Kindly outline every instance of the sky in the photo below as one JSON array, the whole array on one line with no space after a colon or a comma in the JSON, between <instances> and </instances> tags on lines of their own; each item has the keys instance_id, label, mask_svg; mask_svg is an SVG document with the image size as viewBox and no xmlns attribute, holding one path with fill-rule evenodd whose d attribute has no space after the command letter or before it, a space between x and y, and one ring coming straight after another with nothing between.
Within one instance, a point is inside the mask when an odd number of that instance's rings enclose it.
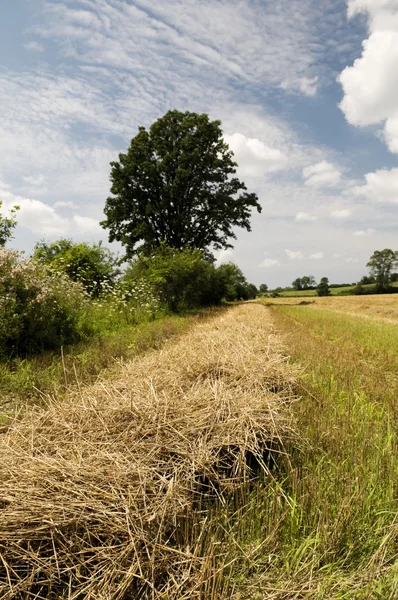
<instances>
[{"instance_id":1,"label":"sky","mask_svg":"<svg viewBox=\"0 0 398 600\"><path fill-rule=\"evenodd\" d=\"M289 285L293 279L304 275L325 276L333 283L351 283L367 273L366 264L374 249L398 248L398 0L151 0L16 0L2 4L0 15L0 197L3 213L17 203L20 209L12 247L30 252L37 241L67 237L79 241L107 243L107 232L99 226L109 189L110 162L126 151L139 126L148 127L170 109L206 113L222 122L223 133L239 164L238 175L259 198L263 213L253 213L251 233L239 228L233 250L221 251L217 260L237 262L250 282L276 287Z\"/></svg>"}]
</instances>

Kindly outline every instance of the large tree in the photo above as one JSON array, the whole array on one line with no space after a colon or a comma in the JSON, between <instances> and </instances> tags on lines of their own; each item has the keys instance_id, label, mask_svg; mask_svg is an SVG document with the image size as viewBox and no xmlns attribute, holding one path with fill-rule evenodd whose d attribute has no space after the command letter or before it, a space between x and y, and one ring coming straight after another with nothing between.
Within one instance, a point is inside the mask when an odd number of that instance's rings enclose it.
<instances>
[{"instance_id":1,"label":"large tree","mask_svg":"<svg viewBox=\"0 0 398 600\"><path fill-rule=\"evenodd\" d=\"M233 159L233 154L224 141L219 121L210 121L208 115L172 110L159 119L147 130L140 126L138 136L133 138L127 153L119 155L119 161L111 163L112 196L107 199L104 211L107 218L100 224L105 228L109 228L109 241L119 240L125 247L127 257L131 257L138 249L145 251L158 247L164 242L174 248L181 249L187 245L202 250L228 248L232 247L229 240L235 238L234 227L241 227L250 231L250 218L252 208L262 211L256 194L247 192L246 185L235 176L237 164Z\"/></svg>"},{"instance_id":2,"label":"large tree","mask_svg":"<svg viewBox=\"0 0 398 600\"><path fill-rule=\"evenodd\" d=\"M370 270L371 275L375 277L379 290L385 290L390 282L391 273L393 269L398 266L398 251L394 251L390 249L385 249L381 251L375 251L370 258L367 266Z\"/></svg>"}]
</instances>

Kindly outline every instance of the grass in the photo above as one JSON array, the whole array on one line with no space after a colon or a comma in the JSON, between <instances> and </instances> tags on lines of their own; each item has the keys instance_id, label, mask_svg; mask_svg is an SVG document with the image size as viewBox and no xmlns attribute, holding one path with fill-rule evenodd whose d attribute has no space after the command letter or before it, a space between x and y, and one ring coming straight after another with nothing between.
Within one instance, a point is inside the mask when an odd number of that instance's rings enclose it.
<instances>
[{"instance_id":1,"label":"grass","mask_svg":"<svg viewBox=\"0 0 398 600\"><path fill-rule=\"evenodd\" d=\"M286 589L299 589L301 594L274 597L367 599L374 598L396 598L398 593L397 499L398 455L397 451L398 341L396 325L362 320L323 309L316 310L311 306L272 306L276 326L285 337L287 349L293 360L303 368L300 380L301 402L294 405L298 429L307 441L305 448L291 455L291 470L283 484L284 494L279 518L273 524L280 530L275 535L278 542L274 565L268 569L267 577ZM253 513L261 510L255 499ZM264 580L259 571L257 577Z\"/></svg>"},{"instance_id":2,"label":"grass","mask_svg":"<svg viewBox=\"0 0 398 600\"><path fill-rule=\"evenodd\" d=\"M203 322L161 350L135 359L119 370L118 377L80 390L72 390L63 398L49 398L44 406L26 412L22 419L13 423L0 439L0 493L2 517L0 524L0 597L5 598L97 598L158 600L220 598L230 588L232 562L225 563L227 548L215 534L232 534L229 523L222 520L225 505L245 515L240 499L250 490L249 457L258 464L269 478L272 452L282 451L282 444L294 437L289 410L293 397L294 373L280 353L278 341L272 337L264 310L257 304L245 304L219 314L216 319Z\"/></svg>"},{"instance_id":3,"label":"grass","mask_svg":"<svg viewBox=\"0 0 398 600\"><path fill-rule=\"evenodd\" d=\"M312 297L317 296L316 290L292 290L290 291L286 291L280 292L280 297ZM353 285L348 287L330 288L331 295L339 295L343 293L347 293L355 287Z\"/></svg>"},{"instance_id":4,"label":"grass","mask_svg":"<svg viewBox=\"0 0 398 600\"><path fill-rule=\"evenodd\" d=\"M293 290L288 291L284 291L280 292L280 297L310 297L317 296L316 290L298 290L300 291ZM335 288L334 287L330 288L330 294L333 296L337 296L347 294L357 286L343 286ZM374 289L374 284L367 284L362 286L364 290L370 291ZM392 287L398 287L398 282L391 283Z\"/></svg>"},{"instance_id":5,"label":"grass","mask_svg":"<svg viewBox=\"0 0 398 600\"><path fill-rule=\"evenodd\" d=\"M24 497L23 463L35 481L41 482L36 470L44 464L60 465L68 444L60 443L54 451L54 440L84 432L80 446L71 449L75 462L80 455L94 460L97 452L109 479L112 472L112 494L119 489L112 520L126 514L124 501L134 511L138 496L125 495L112 470L121 458L113 447L141 420L143 436L139 443L147 444L145 465L164 475L165 461L170 459L184 482L179 489L177 478L163 486L162 502L158 496L158 510L165 510L171 497L179 503L191 484L186 481L200 464L202 481L208 485L208 474L224 477L225 449L232 451L226 463L239 472L239 453L230 431L240 431L246 441L259 417L252 402L275 397L291 406L278 427L272 455L257 455L257 465L251 476L236 478L228 494L214 486L215 494L188 506L195 511L154 522L160 535L164 535L163 522L173 523L166 542L159 536L147 546L149 561L141 564L159 575L165 568L171 579L160 577L148 598L197 598L201 600L395 600L398 596L398 376L397 296L369 296L363 297L317 298L314 304L300 305L290 298L260 301L266 306L253 305L250 325L233 309L206 325L206 350L197 355L191 348L197 331L164 349L123 367L118 381L107 381L101 392L83 391L73 417L65 401L50 406L51 412L33 415L11 435L15 460L12 467L2 460L3 470L14 470L0 481L17 481L20 491L13 507L35 507L36 498L44 498L47 511L50 504L48 494ZM22 428L27 439L52 446L33 457L29 447L23 460ZM78 480L101 490L103 476L93 481L95 469ZM138 464L133 444L125 443L130 465ZM79 471L62 470L65 481L76 483ZM219 463L205 462L204 448L211 448ZM106 569L105 552L110 551L101 538L101 569ZM118 423L128 404L135 417ZM44 534L52 519L36 519ZM277 408L269 413L269 422L282 417ZM190 434L180 426L192 415ZM95 552L88 557L88 569L99 558ZM175 412L172 399L178 399L182 413ZM103 519L110 508L98 503ZM137 413L137 405L146 398L145 410ZM12 518L26 518L26 513L10 512ZM91 497L85 495L83 500L94 510ZM3 520L3 533L14 529ZM13 527L21 540L22 524ZM281 355L280 339L290 364ZM171 549L172 565L164 557ZM142 524L138 513L131 523ZM61 431L54 437L51 423ZM151 514L153 498L151 491L148 507ZM147 470L139 481L149 481ZM156 433L150 431L150 423L156 423ZM300 399L292 403L294 389ZM194 437L201 426L203 437ZM117 540L123 535L112 529ZM11 498L15 490L2 495ZM119 596L125 600L139 596ZM37 555L30 558L38 565ZM174 417L164 421L166 413ZM74 497L81 493L74 487Z\"/></svg>"},{"instance_id":6,"label":"grass","mask_svg":"<svg viewBox=\"0 0 398 600\"><path fill-rule=\"evenodd\" d=\"M199 320L212 316L222 309L206 309L181 315L162 316L152 321L147 319L140 322L131 322L122 315L117 318L109 316L109 311L101 311L99 307L94 315L89 316L96 321L96 334L83 342L66 347L58 351L46 352L39 355L18 358L5 362L0 362L0 419L4 421L9 413L14 411L16 407L27 403L41 402L44 396L50 394L62 395L70 387L82 382L87 385L93 382L100 376L111 376L124 362L145 351L159 348L168 339L185 331Z\"/></svg>"}]
</instances>

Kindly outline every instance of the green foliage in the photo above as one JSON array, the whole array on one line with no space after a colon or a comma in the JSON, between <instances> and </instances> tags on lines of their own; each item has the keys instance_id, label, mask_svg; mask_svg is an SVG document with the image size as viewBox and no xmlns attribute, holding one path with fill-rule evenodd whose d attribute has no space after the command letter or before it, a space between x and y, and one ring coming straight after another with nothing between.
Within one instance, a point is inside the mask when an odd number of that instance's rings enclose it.
<instances>
[{"instance_id":1,"label":"green foliage","mask_svg":"<svg viewBox=\"0 0 398 600\"><path fill-rule=\"evenodd\" d=\"M109 249L103 247L101 243L91 245L85 242L73 244L72 240L63 238L51 243L43 241L36 244L34 252L34 258L58 271L66 273L74 281L80 282L88 294L94 297L99 297L102 293L107 292L113 286L120 271L117 267L118 260Z\"/></svg>"},{"instance_id":2,"label":"green foliage","mask_svg":"<svg viewBox=\"0 0 398 600\"><path fill-rule=\"evenodd\" d=\"M217 270L217 274L222 291L222 296L225 300L230 301L248 300L256 298L258 291L254 284L249 284L239 267L233 263L229 262L220 265Z\"/></svg>"},{"instance_id":3,"label":"green foliage","mask_svg":"<svg viewBox=\"0 0 398 600\"><path fill-rule=\"evenodd\" d=\"M15 216L20 207L15 205L9 212L9 217L5 217L0 214L0 247L4 247L9 239L13 238L12 232L15 227L17 223ZM2 206L2 201L0 199L0 210Z\"/></svg>"},{"instance_id":4,"label":"green foliage","mask_svg":"<svg viewBox=\"0 0 398 600\"><path fill-rule=\"evenodd\" d=\"M394 251L390 249L385 249L381 251L375 251L370 258L367 264L367 266L370 270L371 275L375 278L380 291L385 291L390 281L391 273L392 269L398 266L398 251Z\"/></svg>"},{"instance_id":5,"label":"green foliage","mask_svg":"<svg viewBox=\"0 0 398 600\"><path fill-rule=\"evenodd\" d=\"M250 231L250 221L251 209L262 210L255 193L247 193L245 184L235 177L237 164L233 160L233 154L223 139L219 121L210 121L208 115L172 110L155 122L148 131L140 126L138 135L132 139L127 154L119 154L119 161L111 163L112 196L107 199L104 211L107 218L100 224L109 230L109 241L118 240L126 247L126 256L130 258L139 251L147 253L165 243L169 246L181 250L187 246L201 250L233 247L227 240L237 238L233 230L240 226Z\"/></svg>"},{"instance_id":6,"label":"green foliage","mask_svg":"<svg viewBox=\"0 0 398 600\"><path fill-rule=\"evenodd\" d=\"M259 293L262 294L266 294L268 291L268 285L264 284L260 284L259 289Z\"/></svg>"},{"instance_id":7,"label":"green foliage","mask_svg":"<svg viewBox=\"0 0 398 600\"><path fill-rule=\"evenodd\" d=\"M216 269L212 263L205 259L204 253L197 249L186 248L179 250L162 244L158 250L150 254L141 254L132 262L125 275L124 282L127 292L131 297L137 294L137 290L145 290L145 295L151 295L151 302L156 298L172 312L179 312L185 309L191 309L196 307L220 303L223 296L223 287L217 275Z\"/></svg>"},{"instance_id":8,"label":"green foliage","mask_svg":"<svg viewBox=\"0 0 398 600\"><path fill-rule=\"evenodd\" d=\"M307 276L304 276L300 278L296 278L292 283L292 287L296 290L298 291L303 290L313 289L316 285L316 283L315 278L311 275Z\"/></svg>"},{"instance_id":9,"label":"green foliage","mask_svg":"<svg viewBox=\"0 0 398 600\"><path fill-rule=\"evenodd\" d=\"M302 285L302 281L301 278L296 278L292 283L292 287L296 290L298 291L303 289Z\"/></svg>"},{"instance_id":10,"label":"green foliage","mask_svg":"<svg viewBox=\"0 0 398 600\"><path fill-rule=\"evenodd\" d=\"M32 260L25 260L20 253L10 250L0 249L0 357L29 354L75 342L87 333L82 325L81 319L87 303L82 287L78 284L70 281L64 274L58 274L54 278L45 266Z\"/></svg>"},{"instance_id":11,"label":"green foliage","mask_svg":"<svg viewBox=\"0 0 398 600\"><path fill-rule=\"evenodd\" d=\"M317 295L320 296L329 296L330 294L329 285L329 281L327 277L322 277L316 289Z\"/></svg>"}]
</instances>

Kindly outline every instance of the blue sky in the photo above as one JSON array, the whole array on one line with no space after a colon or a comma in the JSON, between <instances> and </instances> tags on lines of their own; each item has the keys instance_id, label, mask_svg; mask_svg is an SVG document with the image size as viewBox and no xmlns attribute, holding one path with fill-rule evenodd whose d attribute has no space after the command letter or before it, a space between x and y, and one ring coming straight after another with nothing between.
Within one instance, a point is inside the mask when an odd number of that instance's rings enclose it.
<instances>
[{"instance_id":1,"label":"blue sky","mask_svg":"<svg viewBox=\"0 0 398 600\"><path fill-rule=\"evenodd\" d=\"M221 120L225 138L235 153L240 175L251 191L256 191L264 210L252 218L252 233L239 230L234 250L221 253L218 260L237 262L251 282L273 286L289 284L295 277L309 274L340 282L352 282L366 272L366 262L375 249L397 248L398 202L398 0L201 0L161 0L17 0L1 8L0 35L0 141L0 197L5 211L17 202L21 207L13 247L30 251L36 241L64 236L87 241L107 240L107 234L98 225L109 190L109 162L126 150L139 125L148 126L170 108L208 113L212 118Z\"/></svg>"}]
</instances>

